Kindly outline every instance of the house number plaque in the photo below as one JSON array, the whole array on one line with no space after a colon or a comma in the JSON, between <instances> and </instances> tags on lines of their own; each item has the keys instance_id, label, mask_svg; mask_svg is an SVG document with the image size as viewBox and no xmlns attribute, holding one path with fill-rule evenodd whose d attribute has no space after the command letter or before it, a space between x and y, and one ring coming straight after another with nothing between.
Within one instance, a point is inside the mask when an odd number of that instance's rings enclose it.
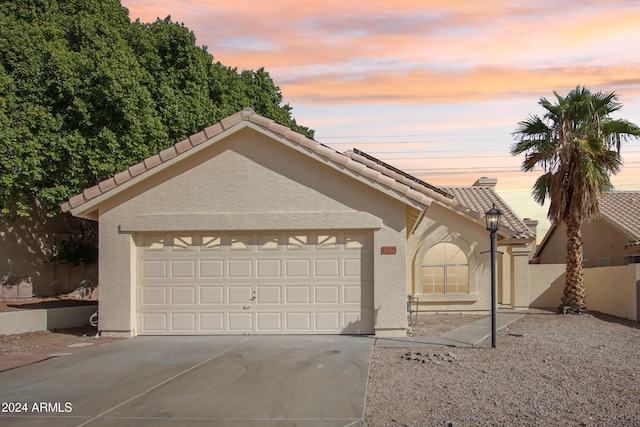
<instances>
[{"instance_id":1,"label":"house number plaque","mask_svg":"<svg viewBox=\"0 0 640 427\"><path fill-rule=\"evenodd\" d=\"M381 255L395 255L397 252L397 247L395 246L382 246L381 249Z\"/></svg>"}]
</instances>

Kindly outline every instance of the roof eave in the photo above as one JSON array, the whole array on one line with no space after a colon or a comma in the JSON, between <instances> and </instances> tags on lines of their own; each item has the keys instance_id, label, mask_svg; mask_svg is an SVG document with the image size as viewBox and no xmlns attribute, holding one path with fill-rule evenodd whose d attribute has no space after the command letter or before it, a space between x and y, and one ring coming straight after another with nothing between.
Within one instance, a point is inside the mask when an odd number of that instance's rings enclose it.
<instances>
[{"instance_id":1,"label":"roof eave","mask_svg":"<svg viewBox=\"0 0 640 427\"><path fill-rule=\"evenodd\" d=\"M270 138L278 140L296 151L311 157L407 205L422 210L426 209L431 203L433 199L400 182L376 172L369 168L364 169L356 162L344 155L271 120L244 110L198 133L106 180L93 187L87 189L72 198L61 206L62 210L78 217L98 221L100 204L181 161L197 154L219 140L226 138L244 129L249 128Z\"/></svg>"}]
</instances>

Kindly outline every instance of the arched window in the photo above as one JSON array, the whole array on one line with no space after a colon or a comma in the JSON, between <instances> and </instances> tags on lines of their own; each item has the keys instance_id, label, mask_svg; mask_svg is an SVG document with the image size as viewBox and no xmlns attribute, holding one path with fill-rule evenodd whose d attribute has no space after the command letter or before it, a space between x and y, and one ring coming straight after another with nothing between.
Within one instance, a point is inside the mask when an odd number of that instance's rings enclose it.
<instances>
[{"instance_id":1,"label":"arched window","mask_svg":"<svg viewBox=\"0 0 640 427\"><path fill-rule=\"evenodd\" d=\"M456 244L446 242L436 244L428 250L423 259L422 266L422 293L427 294L440 293L438 294L461 293L469 293L468 259L462 250Z\"/></svg>"}]
</instances>

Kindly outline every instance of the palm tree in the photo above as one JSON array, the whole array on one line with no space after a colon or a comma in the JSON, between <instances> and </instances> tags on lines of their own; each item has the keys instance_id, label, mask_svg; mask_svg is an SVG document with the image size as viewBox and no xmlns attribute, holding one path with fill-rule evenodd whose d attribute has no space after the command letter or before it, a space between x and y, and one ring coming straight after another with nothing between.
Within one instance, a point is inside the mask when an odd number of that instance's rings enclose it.
<instances>
[{"instance_id":1,"label":"palm tree","mask_svg":"<svg viewBox=\"0 0 640 427\"><path fill-rule=\"evenodd\" d=\"M589 89L578 86L564 98L554 91L557 103L553 103L543 97L538 102L545 110L544 116L530 115L528 119L519 122L513 135L517 142L511 148L511 155L526 154L521 167L526 171L532 171L538 165L544 172L534 183L532 197L541 204L550 198L549 219L555 225L566 223L567 237L566 282L559 311L565 313L582 313L586 311L582 264L583 260L582 235L582 223L599 216L598 196L613 188L609 176L618 172L622 164L620 153L621 143L631 138L640 138L640 127L623 119L612 119L609 115L622 107L615 92L591 93Z\"/></svg>"}]
</instances>

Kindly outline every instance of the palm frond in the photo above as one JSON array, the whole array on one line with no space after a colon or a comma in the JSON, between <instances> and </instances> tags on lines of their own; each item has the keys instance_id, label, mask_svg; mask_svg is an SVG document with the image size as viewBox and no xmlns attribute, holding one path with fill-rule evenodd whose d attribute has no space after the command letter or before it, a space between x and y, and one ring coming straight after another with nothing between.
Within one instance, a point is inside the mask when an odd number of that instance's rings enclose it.
<instances>
[{"instance_id":1,"label":"palm frond","mask_svg":"<svg viewBox=\"0 0 640 427\"><path fill-rule=\"evenodd\" d=\"M543 97L537 102L546 111L542 117L531 115L525 120L518 123L513 135L516 142L510 147L511 155L524 154L522 169L528 172L541 165L545 172L536 180L531 195L537 203L544 203L547 198L551 201L548 216L555 223L565 221L569 216L580 221L597 214L598 206L597 200L600 193L611 188L610 176L618 172L622 165L620 151L621 143L631 139L640 139L640 127L623 119L613 120L609 115L622 107L615 92L592 92L584 86L577 86L564 97L554 91L555 100L551 101Z\"/></svg>"},{"instance_id":2,"label":"palm frond","mask_svg":"<svg viewBox=\"0 0 640 427\"><path fill-rule=\"evenodd\" d=\"M550 185L552 176L552 172L548 172L538 177L533 186L531 194L534 200L541 205L543 205L549 193Z\"/></svg>"}]
</instances>

